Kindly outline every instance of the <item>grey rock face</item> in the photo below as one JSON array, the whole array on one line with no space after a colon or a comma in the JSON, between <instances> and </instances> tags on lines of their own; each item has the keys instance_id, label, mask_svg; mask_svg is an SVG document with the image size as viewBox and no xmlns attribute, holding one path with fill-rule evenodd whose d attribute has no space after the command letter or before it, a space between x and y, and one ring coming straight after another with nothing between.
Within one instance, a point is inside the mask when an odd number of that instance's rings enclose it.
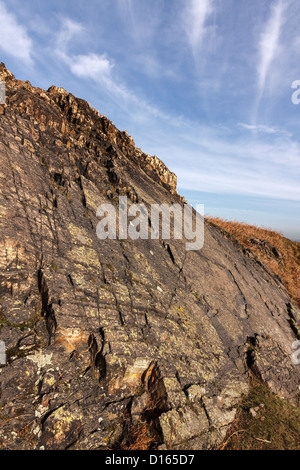
<instances>
[{"instance_id":1,"label":"grey rock face","mask_svg":"<svg viewBox=\"0 0 300 470\"><path fill-rule=\"evenodd\" d=\"M295 403L299 398L300 367L292 363L292 344L299 336L299 312L291 301L279 279L221 230L209 223L205 223L205 243L202 251L185 251L185 240L99 240L96 235L98 205L109 201L117 205L119 195L127 195L131 202L185 204L176 191L176 178L157 157L151 157L135 147L133 140L84 102L56 86L44 91L18 80L1 64L0 79L6 82L6 106L0 120L0 277L0 340L6 344L7 364L0 366L0 444L5 449L116 449L126 442L132 427L143 421L148 423L154 446L179 449L208 449L221 442L234 418L238 401L249 388L249 373L255 374L280 396Z\"/></svg>"}]
</instances>

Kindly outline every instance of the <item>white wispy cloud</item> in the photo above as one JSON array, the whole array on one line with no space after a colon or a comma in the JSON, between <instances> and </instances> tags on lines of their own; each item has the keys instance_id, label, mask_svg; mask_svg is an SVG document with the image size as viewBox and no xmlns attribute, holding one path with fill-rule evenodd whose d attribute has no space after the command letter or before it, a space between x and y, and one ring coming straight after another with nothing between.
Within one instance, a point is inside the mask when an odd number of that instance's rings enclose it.
<instances>
[{"instance_id":1,"label":"white wispy cloud","mask_svg":"<svg viewBox=\"0 0 300 470\"><path fill-rule=\"evenodd\" d=\"M236 130L232 129L233 134L227 134L211 127L203 128L186 128L179 129L177 136L171 130L169 134L164 128L164 143L159 143L159 149L154 147L152 153L156 153L178 176L178 185L180 190L187 190L202 191L211 193L260 196L274 199L291 200L300 202L300 189L299 185L300 171L300 144L288 136L275 132L268 135L266 140L266 133L259 133L253 137L253 133L240 133L239 137L236 136Z\"/></svg>"},{"instance_id":2,"label":"white wispy cloud","mask_svg":"<svg viewBox=\"0 0 300 470\"><path fill-rule=\"evenodd\" d=\"M6 6L0 1L0 48L6 53L16 58L28 63L32 63L32 41L25 27L19 23L15 15L7 10Z\"/></svg>"},{"instance_id":3,"label":"white wispy cloud","mask_svg":"<svg viewBox=\"0 0 300 470\"><path fill-rule=\"evenodd\" d=\"M257 97L258 104L264 92L269 72L279 50L280 44L280 37L281 31L284 21L284 3L280 0L272 6L270 16L261 33L258 44L258 63L257 67L258 83L258 99Z\"/></svg>"},{"instance_id":4,"label":"white wispy cloud","mask_svg":"<svg viewBox=\"0 0 300 470\"><path fill-rule=\"evenodd\" d=\"M163 112L160 106L147 101L128 86L121 73L120 64L106 53L89 52L85 54L74 53L74 45L85 32L83 24L67 21L63 24L61 34L58 34L58 53L74 75L101 85L101 89L128 115L134 119L136 128L145 129L147 144L151 141L148 149L142 146L145 150L156 154L178 174L180 188L222 193L244 194L286 199L300 200L300 192L297 175L299 175L300 148L288 132L277 126L239 122L238 126L248 132L241 133L229 128L227 133L219 130L200 126L179 115ZM264 33L261 37L261 49L266 54L268 39L273 53L264 61L266 78L276 54L273 45L279 43L280 29L274 27L274 23L282 25L282 12L276 16L280 3L276 2L269 24L265 25ZM205 19L213 4L206 2L206 15L199 13L197 24L205 35ZM196 48L201 44L201 34L194 32L193 43Z\"/></svg>"},{"instance_id":5,"label":"white wispy cloud","mask_svg":"<svg viewBox=\"0 0 300 470\"><path fill-rule=\"evenodd\" d=\"M80 23L74 21L69 18L62 19L62 27L57 37L55 52L69 67L73 74L81 78L91 79L98 83L101 82L108 84L112 81L111 72L114 66L113 62L104 54L98 54L90 52L86 54L74 54L68 51L71 41L75 38L79 39L85 31L84 26Z\"/></svg>"},{"instance_id":6,"label":"white wispy cloud","mask_svg":"<svg viewBox=\"0 0 300 470\"><path fill-rule=\"evenodd\" d=\"M162 2L137 0L116 0L117 11L118 11L123 28L125 28L127 34L139 48L146 45L149 48L157 36L162 25Z\"/></svg>"},{"instance_id":7,"label":"white wispy cloud","mask_svg":"<svg viewBox=\"0 0 300 470\"><path fill-rule=\"evenodd\" d=\"M55 52L58 57L66 64L74 75L86 80L93 80L96 84L100 84L109 96L111 100L116 101L118 105L124 112L134 115L136 120L141 123L146 122L149 115L167 120L172 119L172 117L165 115L160 109L143 98L136 95L118 76L117 72L113 73L113 69L115 69L115 64L114 60L108 57L106 53L99 54L90 52L86 54L74 54L69 50L71 42L75 37L79 38L85 31L84 26L68 18L64 18L61 31L58 35Z\"/></svg>"},{"instance_id":8,"label":"white wispy cloud","mask_svg":"<svg viewBox=\"0 0 300 470\"><path fill-rule=\"evenodd\" d=\"M72 72L76 75L80 77L90 78L96 81L103 80L109 81L111 76L111 71L113 67L113 63L107 58L105 54L100 55L93 53L88 53L90 54L73 56L70 61L70 68Z\"/></svg>"},{"instance_id":9,"label":"white wispy cloud","mask_svg":"<svg viewBox=\"0 0 300 470\"><path fill-rule=\"evenodd\" d=\"M230 143L216 137L214 141L209 139L204 146L194 150L190 146L184 153L184 166L180 162L177 149L173 148L173 155L177 156L173 170L178 176L178 184L182 189L203 191L217 193L223 193L241 195L252 195L278 199L300 201L300 188L298 183L300 174L300 149L299 145L291 141L280 142L276 140L268 145L262 140L258 140L255 144L251 138Z\"/></svg>"},{"instance_id":10,"label":"white wispy cloud","mask_svg":"<svg viewBox=\"0 0 300 470\"><path fill-rule=\"evenodd\" d=\"M84 29L83 25L69 18L62 18L62 27L58 33L56 39L56 49L58 52L65 53L68 49L69 43L74 37L79 35L83 33Z\"/></svg>"},{"instance_id":11,"label":"white wispy cloud","mask_svg":"<svg viewBox=\"0 0 300 470\"><path fill-rule=\"evenodd\" d=\"M196 53L198 49L201 45L204 37L208 30L206 22L214 10L214 0L189 0L189 1L183 13L183 26L188 39L194 53Z\"/></svg>"},{"instance_id":12,"label":"white wispy cloud","mask_svg":"<svg viewBox=\"0 0 300 470\"><path fill-rule=\"evenodd\" d=\"M265 125L253 125L245 123L238 123L238 126L250 131L252 131L255 133L269 134L271 135L278 134L285 135L289 137L293 136L292 135L291 133L285 130L276 128L277 127L272 127Z\"/></svg>"}]
</instances>

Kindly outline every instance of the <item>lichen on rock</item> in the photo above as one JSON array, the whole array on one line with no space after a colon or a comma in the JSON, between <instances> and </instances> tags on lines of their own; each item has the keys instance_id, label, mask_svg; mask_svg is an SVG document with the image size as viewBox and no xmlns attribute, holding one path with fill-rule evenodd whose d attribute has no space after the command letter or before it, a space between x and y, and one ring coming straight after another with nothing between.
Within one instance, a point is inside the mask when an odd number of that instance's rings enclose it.
<instances>
[{"instance_id":1,"label":"lichen on rock","mask_svg":"<svg viewBox=\"0 0 300 470\"><path fill-rule=\"evenodd\" d=\"M149 156L136 147L132 139L84 101L56 86L45 91L18 80L1 63L0 79L5 81L7 94L5 114L0 116L0 201L1 245L0 338L8 346L7 363L0 366L0 446L11 449L110 449L130 446L130 430L148 428L147 448L208 449L220 443L234 419L239 400L248 390L250 376L254 374L283 399L298 403L300 370L291 362L292 344L299 334L299 311L293 304L280 280L216 227L205 223L205 243L202 251L185 251L185 240L170 240L167 244L161 240L98 240L96 209L103 201L117 205L119 195L127 195L130 201L144 203L148 208L151 203L185 204L176 191L176 176L156 157Z\"/></svg>"}]
</instances>

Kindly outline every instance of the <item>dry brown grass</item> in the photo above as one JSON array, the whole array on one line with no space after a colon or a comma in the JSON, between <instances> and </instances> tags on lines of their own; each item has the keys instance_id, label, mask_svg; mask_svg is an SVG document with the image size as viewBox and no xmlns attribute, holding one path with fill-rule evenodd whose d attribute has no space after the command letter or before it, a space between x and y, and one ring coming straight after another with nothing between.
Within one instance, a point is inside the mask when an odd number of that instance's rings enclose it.
<instances>
[{"instance_id":1,"label":"dry brown grass","mask_svg":"<svg viewBox=\"0 0 300 470\"><path fill-rule=\"evenodd\" d=\"M143 422L139 422L136 426L132 426L128 433L126 442L121 446L121 450L150 450L153 445L155 441L151 428L152 427L152 423Z\"/></svg>"},{"instance_id":2,"label":"dry brown grass","mask_svg":"<svg viewBox=\"0 0 300 470\"><path fill-rule=\"evenodd\" d=\"M233 222L217 218L206 217L210 222L220 227L224 230L229 233L243 245L246 249L250 249L259 259L263 263L269 267L272 271L280 277L286 286L289 294L296 304L300 307L300 243L294 242L284 237L282 234L269 229L261 228L244 223L233 221Z\"/></svg>"}]
</instances>

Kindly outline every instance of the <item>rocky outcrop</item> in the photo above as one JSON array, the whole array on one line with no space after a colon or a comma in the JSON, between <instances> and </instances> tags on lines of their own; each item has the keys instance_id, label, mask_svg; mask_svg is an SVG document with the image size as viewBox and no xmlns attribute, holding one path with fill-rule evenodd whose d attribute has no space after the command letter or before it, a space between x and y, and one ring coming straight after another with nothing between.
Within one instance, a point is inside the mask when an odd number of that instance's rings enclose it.
<instances>
[{"instance_id":1,"label":"rocky outcrop","mask_svg":"<svg viewBox=\"0 0 300 470\"><path fill-rule=\"evenodd\" d=\"M4 115L0 116L0 204L1 238L0 338L6 345L7 363L0 368L0 444L5 449L110 449L125 446L133 429L146 422L153 447L180 449L209 449L221 442L235 417L237 405L243 393L247 393L250 375L254 374L280 396L294 403L299 399L300 368L291 362L292 344L299 336L299 311L293 304L280 280L246 250L216 227L208 223L205 227L205 243L202 251L185 251L185 240L99 240L96 235L98 205L109 201L117 205L119 195L127 195L132 202L185 204L176 191L176 178L157 157L151 157L135 147L133 140L85 102L56 87L43 91L17 79L1 64L0 79L5 81L7 98Z\"/></svg>"}]
</instances>

